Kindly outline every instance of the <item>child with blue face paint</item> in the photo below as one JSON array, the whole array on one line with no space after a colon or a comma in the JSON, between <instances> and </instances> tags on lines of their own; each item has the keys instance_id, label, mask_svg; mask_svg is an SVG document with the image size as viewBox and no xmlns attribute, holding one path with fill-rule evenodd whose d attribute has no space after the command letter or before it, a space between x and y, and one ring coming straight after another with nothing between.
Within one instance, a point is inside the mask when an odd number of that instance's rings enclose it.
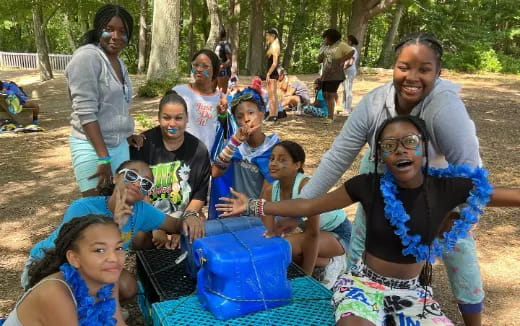
<instances>
[{"instance_id":1,"label":"child with blue face paint","mask_svg":"<svg viewBox=\"0 0 520 326\"><path fill-rule=\"evenodd\" d=\"M218 178L225 174L224 179L229 180L228 187L224 190L227 192L230 186L242 192L247 193L250 197L259 198L264 185L270 183L275 180L269 175L269 159L273 146L279 142L277 134L265 135L262 130L264 114L266 109L265 104L260 95L257 91L251 88L247 88L233 96L231 103L231 111L238 125L238 130L231 138L228 144L218 155L213 163L211 172L213 177ZM211 194L217 196L226 195L225 194Z\"/></svg>"},{"instance_id":2,"label":"child with blue face paint","mask_svg":"<svg viewBox=\"0 0 520 326\"><path fill-rule=\"evenodd\" d=\"M199 51L193 56L191 64L191 82L183 85L178 85L172 88L172 89L185 99L190 118L187 123L186 131L187 131L202 141L210 154L215 143L218 129L221 123L225 123L226 113L226 107L219 105L221 98L227 96L214 88L220 65L220 58L211 50L204 49ZM219 116L224 117L219 122Z\"/></svg>"},{"instance_id":3,"label":"child with blue face paint","mask_svg":"<svg viewBox=\"0 0 520 326\"><path fill-rule=\"evenodd\" d=\"M366 213L366 231L365 250L360 261L335 282L332 302L334 306L337 325L453 325L451 321L443 315L438 303L432 298L431 281L431 263L445 252L452 251L459 238L464 237L478 220L484 205L520 207L520 188L494 188L487 182L487 171L478 167L474 169L467 165L453 166L443 169L430 169L427 149L429 137L424 121L414 116L401 115L384 121L375 134L377 160L373 173L359 175L345 182L343 186L329 193L310 199L296 199L273 202L252 199L237 192L232 192L236 199L222 198L225 203L217 205L223 216L257 213L261 215L310 216L351 205L357 202L362 203ZM453 218L451 211L461 204L465 205L458 217ZM377 164L383 162L387 171L382 175L377 173Z\"/></svg>"},{"instance_id":4,"label":"child with blue face paint","mask_svg":"<svg viewBox=\"0 0 520 326\"><path fill-rule=\"evenodd\" d=\"M187 105L183 98L174 91L169 91L164 95L159 104L158 116L159 126L155 127L144 132L145 140L141 149L131 148L130 155L132 159L141 160L149 164L157 186L147 194L151 203L157 208L175 218L185 218L190 216L198 218L207 199L210 170L210 163L208 151L205 145L193 135L186 131L186 127L189 120ZM164 230L157 229L152 232L153 245L157 247L175 247L179 241L176 236L168 237Z\"/></svg>"}]
</instances>

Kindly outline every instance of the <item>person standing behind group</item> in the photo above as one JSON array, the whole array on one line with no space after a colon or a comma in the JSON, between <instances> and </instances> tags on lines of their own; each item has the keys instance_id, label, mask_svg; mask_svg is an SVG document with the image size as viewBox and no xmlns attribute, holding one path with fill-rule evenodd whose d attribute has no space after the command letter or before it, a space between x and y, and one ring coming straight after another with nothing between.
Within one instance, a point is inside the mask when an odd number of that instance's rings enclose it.
<instances>
[{"instance_id":1,"label":"person standing behind group","mask_svg":"<svg viewBox=\"0 0 520 326\"><path fill-rule=\"evenodd\" d=\"M201 49L192 57L191 68L192 66L191 75L194 81L187 84L174 86L172 90L178 93L186 101L189 119L185 130L202 141L210 153L210 158L215 141L220 117L226 119L226 107L221 107L219 104L222 94L214 88L214 82L217 78L220 67L220 59L213 51L206 49Z\"/></svg>"},{"instance_id":2,"label":"person standing behind group","mask_svg":"<svg viewBox=\"0 0 520 326\"><path fill-rule=\"evenodd\" d=\"M278 111L277 84L279 75L277 70L279 61L280 51L280 45L278 37L278 31L276 28L272 28L267 31L266 36L266 41L269 45L266 55L267 55L267 72L266 76L267 88L269 99L269 115L267 121L275 122L278 118Z\"/></svg>"},{"instance_id":3,"label":"person standing behind group","mask_svg":"<svg viewBox=\"0 0 520 326\"><path fill-rule=\"evenodd\" d=\"M148 194L153 205L165 213L176 218L185 218L190 214L198 216L207 199L210 171L210 161L206 146L196 137L185 131L188 119L187 105L183 98L174 91L168 91L160 101L158 114L159 126L155 127L144 132L145 138L143 145L140 149L130 148L131 159L143 161L150 165L156 185ZM165 239L166 233L162 230L154 230L154 238Z\"/></svg>"},{"instance_id":4,"label":"person standing behind group","mask_svg":"<svg viewBox=\"0 0 520 326\"><path fill-rule=\"evenodd\" d=\"M133 18L123 7L108 4L100 8L94 18L94 29L86 33L81 40L82 45L75 52L65 71L70 96L72 103L70 146L74 173L83 197L99 195L99 191L111 184L111 178L118 166L129 158L128 143L139 147L143 139L138 136L133 136L134 122L129 112L132 90L129 74L119 55L128 44L133 32Z\"/></svg>"},{"instance_id":5,"label":"person standing behind group","mask_svg":"<svg viewBox=\"0 0 520 326\"><path fill-rule=\"evenodd\" d=\"M231 76L232 56L231 45L226 39L226 32L223 28L220 32L220 40L217 44L215 52L220 58L220 68L218 73L217 82L217 86L223 94L227 94L228 82Z\"/></svg>"},{"instance_id":6,"label":"person standing behind group","mask_svg":"<svg viewBox=\"0 0 520 326\"><path fill-rule=\"evenodd\" d=\"M354 53L354 49L341 40L341 33L336 30L331 28L326 30L322 35L323 40L323 44L319 51L318 58L318 62L323 64L321 76L323 93L328 106L328 121L332 121L334 117L334 110L337 97L337 91L339 86L345 78L343 71L343 66L345 62L352 57Z\"/></svg>"},{"instance_id":7,"label":"person standing behind group","mask_svg":"<svg viewBox=\"0 0 520 326\"><path fill-rule=\"evenodd\" d=\"M406 36L395 48L395 60L393 74L393 80L373 90L363 97L330 148L322 157L313 177L302 190L301 198L312 198L328 191L350 166L367 142L370 147L361 163L360 172L367 173L373 169L374 159L374 150L377 144L374 138L376 130L386 119L400 115L410 114L422 118L430 135L429 151L430 165L434 167L444 167L448 164L467 164L473 167L481 164L478 141L475 126L458 94L460 86L440 78L443 49L441 44L433 35L425 33L413 33ZM484 295L473 236L470 232L467 237L458 240L455 251L445 254L444 261L453 292L459 304L459 308L467 325L481 325L481 317ZM352 265L359 260L364 249L365 219L361 206L354 221L348 262Z\"/></svg>"},{"instance_id":8,"label":"person standing behind group","mask_svg":"<svg viewBox=\"0 0 520 326\"><path fill-rule=\"evenodd\" d=\"M349 60L345 61L343 68L344 68L345 79L343 82L343 115L349 115L352 111L352 94L353 82L357 74L357 63L359 54L356 46L359 44L357 39L352 35L348 35L347 40L347 44L354 49L354 54Z\"/></svg>"}]
</instances>

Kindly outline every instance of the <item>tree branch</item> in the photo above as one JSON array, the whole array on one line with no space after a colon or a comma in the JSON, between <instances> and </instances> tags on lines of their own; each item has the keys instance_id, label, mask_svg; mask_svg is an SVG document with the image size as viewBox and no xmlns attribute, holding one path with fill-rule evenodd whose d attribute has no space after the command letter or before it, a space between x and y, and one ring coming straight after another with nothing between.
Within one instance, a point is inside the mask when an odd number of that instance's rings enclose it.
<instances>
[{"instance_id":1,"label":"tree branch","mask_svg":"<svg viewBox=\"0 0 520 326\"><path fill-rule=\"evenodd\" d=\"M365 17L366 17L367 21L388 9L389 8L395 3L399 0L372 0L367 4L367 8L369 8Z\"/></svg>"},{"instance_id":2,"label":"tree branch","mask_svg":"<svg viewBox=\"0 0 520 326\"><path fill-rule=\"evenodd\" d=\"M57 6L56 6L48 17L43 21L42 28L44 28L45 30L47 23L48 25L49 20L54 16L60 7L59 5Z\"/></svg>"}]
</instances>

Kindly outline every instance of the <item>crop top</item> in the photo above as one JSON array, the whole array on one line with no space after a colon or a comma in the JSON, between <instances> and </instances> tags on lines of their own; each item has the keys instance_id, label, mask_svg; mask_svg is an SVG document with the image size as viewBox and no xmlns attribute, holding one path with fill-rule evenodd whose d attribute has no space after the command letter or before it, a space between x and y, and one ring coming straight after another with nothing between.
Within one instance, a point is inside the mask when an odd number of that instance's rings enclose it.
<instances>
[{"instance_id":1,"label":"crop top","mask_svg":"<svg viewBox=\"0 0 520 326\"><path fill-rule=\"evenodd\" d=\"M406 212L410 215L410 219L405 225L410 228L409 235L420 234L423 244L431 244L434 238L439 234L442 223L449 212L459 205L465 202L473 185L470 179L457 177L451 178L440 178L428 176L426 188L424 184L417 188L412 189L398 188L397 198L402 201ZM395 229L385 217L384 212L385 204L380 189L380 183L381 175L370 174L359 175L345 182L344 186L351 199L362 204L366 214L366 232L365 249L371 254L381 259L391 262L409 264L418 262L414 256L401 254L404 247L399 236L394 233ZM427 216L427 209L428 205L430 210L430 229L428 229ZM426 203L426 192L428 199Z\"/></svg>"}]
</instances>

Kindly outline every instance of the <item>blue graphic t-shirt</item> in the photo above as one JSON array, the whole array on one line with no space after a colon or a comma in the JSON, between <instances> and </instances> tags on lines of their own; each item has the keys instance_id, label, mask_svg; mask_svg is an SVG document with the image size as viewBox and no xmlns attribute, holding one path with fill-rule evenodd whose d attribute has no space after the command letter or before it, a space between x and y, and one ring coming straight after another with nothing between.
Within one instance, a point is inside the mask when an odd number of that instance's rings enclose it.
<instances>
[{"instance_id":1,"label":"blue graphic t-shirt","mask_svg":"<svg viewBox=\"0 0 520 326\"><path fill-rule=\"evenodd\" d=\"M41 259L44 255L46 250L54 247L54 242L57 237L62 225L77 217L81 217L90 214L99 214L113 217L112 213L107 206L107 201L108 197L102 196L88 197L79 199L71 203L64 215L62 223L45 239L39 242L30 250L30 258ZM132 238L138 231L151 231L160 227L165 222L166 214L162 212L146 202L141 201L133 204L133 215L129 217L128 221L121 229L124 250L127 250L131 243Z\"/></svg>"}]
</instances>

